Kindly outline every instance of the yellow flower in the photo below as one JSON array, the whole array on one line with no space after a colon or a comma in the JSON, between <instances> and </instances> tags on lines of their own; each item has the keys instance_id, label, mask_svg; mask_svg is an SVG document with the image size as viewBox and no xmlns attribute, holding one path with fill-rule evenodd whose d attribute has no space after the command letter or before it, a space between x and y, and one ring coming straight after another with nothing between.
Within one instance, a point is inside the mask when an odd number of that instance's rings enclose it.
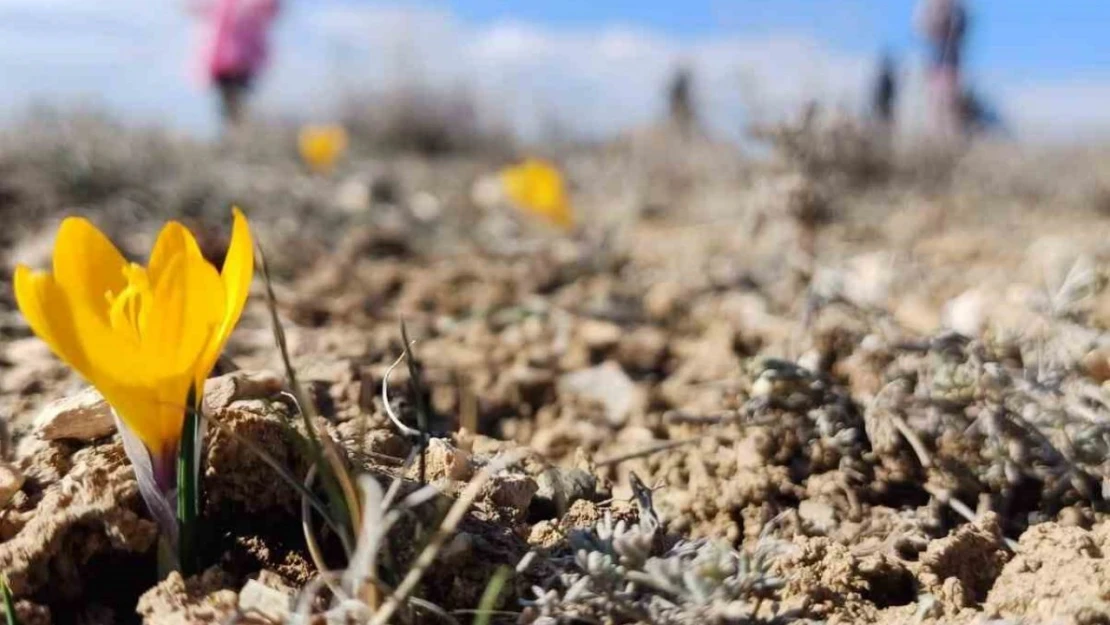
<instances>
[{"instance_id":1,"label":"yellow flower","mask_svg":"<svg viewBox=\"0 0 1110 625\"><path fill-rule=\"evenodd\" d=\"M321 173L330 171L336 162L346 149L348 141L347 133L341 126L335 125L318 126L310 125L302 128L299 134L298 143L301 158L312 170Z\"/></svg>"},{"instance_id":2,"label":"yellow flower","mask_svg":"<svg viewBox=\"0 0 1110 625\"><path fill-rule=\"evenodd\" d=\"M53 352L101 392L124 426L146 446L156 467L163 468L178 450L190 387L196 385L198 395L244 308L253 274L253 242L246 218L235 208L232 236L222 273L205 260L192 234L178 222L167 222L156 240L147 267L127 262L114 245L90 222L80 217L67 217L60 226L53 253L53 272L37 272L20 265L13 276L17 304L34 333L46 342Z\"/></svg>"},{"instance_id":3,"label":"yellow flower","mask_svg":"<svg viewBox=\"0 0 1110 625\"><path fill-rule=\"evenodd\" d=\"M527 159L523 163L506 169L501 172L501 179L506 193L510 200L520 208L545 219L563 229L570 229L574 224L574 212L567 196L563 177L557 168L549 162L538 159Z\"/></svg>"}]
</instances>

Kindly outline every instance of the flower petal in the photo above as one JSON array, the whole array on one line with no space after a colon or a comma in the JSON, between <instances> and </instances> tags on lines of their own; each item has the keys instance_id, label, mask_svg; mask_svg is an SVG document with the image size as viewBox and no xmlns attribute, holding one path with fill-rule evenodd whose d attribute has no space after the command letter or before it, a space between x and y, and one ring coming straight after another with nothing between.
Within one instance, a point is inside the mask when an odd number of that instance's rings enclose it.
<instances>
[{"instance_id":1,"label":"flower petal","mask_svg":"<svg viewBox=\"0 0 1110 625\"><path fill-rule=\"evenodd\" d=\"M53 255L53 278L70 299L81 302L97 315L107 320L108 307L106 292L118 293L127 285L123 272L127 264L123 256L112 242L88 220L78 217L68 217L62 221L55 243Z\"/></svg>"},{"instance_id":2,"label":"flower petal","mask_svg":"<svg viewBox=\"0 0 1110 625\"><path fill-rule=\"evenodd\" d=\"M156 287L160 277L165 271L167 265L174 256L180 253L194 254L203 259L203 255L193 235L187 228L177 221L168 221L160 232L152 249L148 265L148 273L152 286Z\"/></svg>"},{"instance_id":3,"label":"flower petal","mask_svg":"<svg viewBox=\"0 0 1110 625\"><path fill-rule=\"evenodd\" d=\"M20 264L16 269L13 278L13 288L18 307L34 333L46 343L55 355L79 372L88 370L88 364L72 320L65 294L57 284L51 274L44 272L36 272Z\"/></svg>"},{"instance_id":4,"label":"flower petal","mask_svg":"<svg viewBox=\"0 0 1110 625\"><path fill-rule=\"evenodd\" d=\"M14 288L18 306L35 334L42 338L56 355L72 367L93 386L138 378L144 370L137 362L137 345L131 345L112 332L108 325L94 312L81 302L72 300L50 274L32 271L20 265L15 271Z\"/></svg>"},{"instance_id":5,"label":"flower petal","mask_svg":"<svg viewBox=\"0 0 1110 625\"><path fill-rule=\"evenodd\" d=\"M171 484L161 483L158 477L167 473L155 469L172 465L177 450L160 450L153 452L146 448L144 443L128 426L114 409L115 422L122 439L125 452L132 464L140 493L152 515L171 545L176 545L178 530L174 505L176 497L176 479ZM162 482L169 481L163 478Z\"/></svg>"},{"instance_id":6,"label":"flower petal","mask_svg":"<svg viewBox=\"0 0 1110 625\"><path fill-rule=\"evenodd\" d=\"M232 236L221 273L225 298L222 321L197 368L198 388L203 388L203 381L214 366L240 317L248 299L254 268L254 243L247 220L239 207L234 207Z\"/></svg>"},{"instance_id":7,"label":"flower petal","mask_svg":"<svg viewBox=\"0 0 1110 625\"><path fill-rule=\"evenodd\" d=\"M14 288L18 306L34 332L47 343L55 354L72 367L89 383L98 389L108 402L119 412L141 418L156 402L146 385L148 368L140 364L138 345L127 341L111 331L110 327L86 306L69 299L50 274L34 272L20 265L15 271Z\"/></svg>"},{"instance_id":8,"label":"flower petal","mask_svg":"<svg viewBox=\"0 0 1110 625\"><path fill-rule=\"evenodd\" d=\"M142 339L142 358L148 371L152 405L142 407L142 414L131 415L122 410L120 415L151 450L177 446L180 437L189 389L196 379L196 368L220 323L224 300L223 285L215 268L198 256L187 252L174 255L163 267L164 272L155 288L150 320Z\"/></svg>"}]
</instances>

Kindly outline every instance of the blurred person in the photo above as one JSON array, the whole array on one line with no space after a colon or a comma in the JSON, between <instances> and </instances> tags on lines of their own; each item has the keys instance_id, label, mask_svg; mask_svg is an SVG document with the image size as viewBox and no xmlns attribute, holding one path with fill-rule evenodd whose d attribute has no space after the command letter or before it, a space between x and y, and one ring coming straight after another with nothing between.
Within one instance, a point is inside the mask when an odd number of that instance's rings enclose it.
<instances>
[{"instance_id":1,"label":"blurred person","mask_svg":"<svg viewBox=\"0 0 1110 625\"><path fill-rule=\"evenodd\" d=\"M225 132L240 125L244 116L244 101L259 73L265 68L269 55L269 30L280 9L280 0L191 0L189 9L204 21L202 43L199 49L199 64L205 85L215 85L219 95L221 118Z\"/></svg>"},{"instance_id":2,"label":"blurred person","mask_svg":"<svg viewBox=\"0 0 1110 625\"><path fill-rule=\"evenodd\" d=\"M1000 136L1008 136L1009 134L1005 121L996 108L980 94L970 88L964 90L960 99L961 120L963 125L964 132L968 134L992 134Z\"/></svg>"},{"instance_id":3,"label":"blurred person","mask_svg":"<svg viewBox=\"0 0 1110 625\"><path fill-rule=\"evenodd\" d=\"M927 41L930 48L929 55L928 77L935 120L940 131L947 136L957 136L961 134L961 71L962 54L969 23L967 11L962 0L921 0L915 18L917 28Z\"/></svg>"},{"instance_id":4,"label":"blurred person","mask_svg":"<svg viewBox=\"0 0 1110 625\"><path fill-rule=\"evenodd\" d=\"M682 66L675 71L669 82L667 92L669 115L671 122L684 134L689 134L695 124L695 112L692 93L692 85L693 79L692 70L688 67Z\"/></svg>"},{"instance_id":5,"label":"blurred person","mask_svg":"<svg viewBox=\"0 0 1110 625\"><path fill-rule=\"evenodd\" d=\"M872 96L872 116L884 127L891 127L894 122L894 114L898 89L896 64L892 56L888 53L884 53L880 61L878 73L875 80Z\"/></svg>"}]
</instances>

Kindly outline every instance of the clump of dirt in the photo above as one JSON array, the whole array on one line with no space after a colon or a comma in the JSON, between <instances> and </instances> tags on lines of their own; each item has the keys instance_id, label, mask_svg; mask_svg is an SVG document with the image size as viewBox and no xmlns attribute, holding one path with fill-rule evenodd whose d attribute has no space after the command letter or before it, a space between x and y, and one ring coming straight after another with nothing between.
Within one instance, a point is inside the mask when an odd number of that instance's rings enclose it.
<instances>
[{"instance_id":1,"label":"clump of dirt","mask_svg":"<svg viewBox=\"0 0 1110 625\"><path fill-rule=\"evenodd\" d=\"M1058 621L1078 624L1100 622L1110 611L1110 562L1105 554L1110 553L1110 523L1102 522L1090 530L1048 523L1032 527L1020 537L1015 555L1005 566L990 590L983 607L985 613L996 618L1023 618L1032 621Z\"/></svg>"},{"instance_id":2,"label":"clump of dirt","mask_svg":"<svg viewBox=\"0 0 1110 625\"><path fill-rule=\"evenodd\" d=\"M1 513L8 538L0 545L0 564L14 593L55 606L117 605L137 596L134 585L153 580L153 548L156 542L157 528L142 512L136 483L120 443L109 443L78 450L67 459L68 469L55 481L41 481L43 477L53 478L58 468L57 446L49 446L45 454L24 459L25 470L30 478L20 494ZM118 575L119 571L149 571L149 575ZM103 583L113 577L117 583ZM43 461L47 468L36 466Z\"/></svg>"},{"instance_id":3,"label":"clump of dirt","mask_svg":"<svg viewBox=\"0 0 1110 625\"><path fill-rule=\"evenodd\" d=\"M924 590L940 597L946 608L960 609L979 605L985 599L1010 556L1002 539L997 515L991 513L974 523L960 527L949 537L930 543L926 550L921 556L918 577Z\"/></svg>"},{"instance_id":4,"label":"clump of dirt","mask_svg":"<svg viewBox=\"0 0 1110 625\"><path fill-rule=\"evenodd\" d=\"M138 601L137 611L145 623L152 625L181 625L225 622L237 610L238 594L232 587L232 580L218 569L213 568L186 580L176 571L144 594Z\"/></svg>"}]
</instances>

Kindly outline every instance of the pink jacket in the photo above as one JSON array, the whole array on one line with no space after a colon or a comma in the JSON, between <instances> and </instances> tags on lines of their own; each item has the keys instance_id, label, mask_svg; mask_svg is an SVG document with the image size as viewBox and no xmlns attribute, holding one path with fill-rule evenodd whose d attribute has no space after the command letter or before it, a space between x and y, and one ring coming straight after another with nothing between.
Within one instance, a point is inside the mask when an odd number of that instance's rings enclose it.
<instances>
[{"instance_id":1,"label":"pink jacket","mask_svg":"<svg viewBox=\"0 0 1110 625\"><path fill-rule=\"evenodd\" d=\"M205 2L193 2L192 9L204 19L204 32L197 65L205 82L210 82L222 75L240 75L250 78L264 68L268 59L268 34L271 23L278 13L279 0L209 0Z\"/></svg>"}]
</instances>

